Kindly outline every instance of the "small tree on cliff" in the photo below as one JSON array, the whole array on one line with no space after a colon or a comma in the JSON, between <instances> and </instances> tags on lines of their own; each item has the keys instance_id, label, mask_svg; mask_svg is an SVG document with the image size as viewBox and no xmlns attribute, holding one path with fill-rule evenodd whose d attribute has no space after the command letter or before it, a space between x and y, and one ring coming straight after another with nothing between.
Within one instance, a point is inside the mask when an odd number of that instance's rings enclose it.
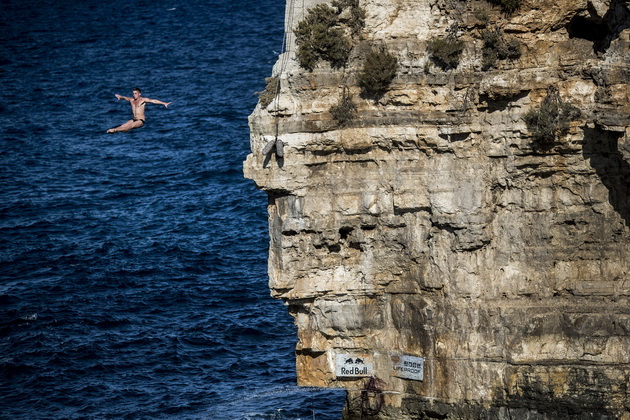
<instances>
[{"instance_id":1,"label":"small tree on cliff","mask_svg":"<svg viewBox=\"0 0 630 420\"><path fill-rule=\"evenodd\" d=\"M358 0L334 0L331 6L321 3L309 10L305 19L299 22L295 32L298 48L296 54L300 65L311 72L319 60L327 61L335 68L343 67L347 63L352 46L352 42L347 33L351 35L357 35L364 26L365 14L364 10L358 6Z\"/></svg>"},{"instance_id":2,"label":"small tree on cliff","mask_svg":"<svg viewBox=\"0 0 630 420\"><path fill-rule=\"evenodd\" d=\"M555 86L550 86L547 91L547 95L539 107L532 109L524 116L524 120L535 142L541 147L550 148L558 138L567 134L569 130L569 122L576 120L581 116L580 110L574 106L561 100L558 90Z\"/></svg>"},{"instance_id":3,"label":"small tree on cliff","mask_svg":"<svg viewBox=\"0 0 630 420\"><path fill-rule=\"evenodd\" d=\"M489 0L489 2L497 5L501 7L501 8L506 14L510 14L514 12L519 8L521 4L521 0Z\"/></svg>"},{"instance_id":4,"label":"small tree on cliff","mask_svg":"<svg viewBox=\"0 0 630 420\"><path fill-rule=\"evenodd\" d=\"M518 59L521 55L520 42L513 38L506 38L501 30L497 29L488 29L483 31L482 66L486 69L496 66L497 61L509 59L511 60Z\"/></svg>"},{"instance_id":5,"label":"small tree on cliff","mask_svg":"<svg viewBox=\"0 0 630 420\"><path fill-rule=\"evenodd\" d=\"M444 70L453 69L459 65L460 58L464 48L464 42L458 39L454 36L449 36L445 38L439 38L429 41L428 46L428 51L433 61Z\"/></svg>"},{"instance_id":6,"label":"small tree on cliff","mask_svg":"<svg viewBox=\"0 0 630 420\"><path fill-rule=\"evenodd\" d=\"M387 91L396 74L398 63L397 58L383 47L379 49L370 51L366 56L364 61L362 70L358 77L358 82L366 95L377 96L381 95Z\"/></svg>"},{"instance_id":7,"label":"small tree on cliff","mask_svg":"<svg viewBox=\"0 0 630 420\"><path fill-rule=\"evenodd\" d=\"M329 111L333 119L342 127L347 125L356 118L357 112L357 107L352 98L347 92L347 91L344 87L344 91L337 105L332 106Z\"/></svg>"}]
</instances>

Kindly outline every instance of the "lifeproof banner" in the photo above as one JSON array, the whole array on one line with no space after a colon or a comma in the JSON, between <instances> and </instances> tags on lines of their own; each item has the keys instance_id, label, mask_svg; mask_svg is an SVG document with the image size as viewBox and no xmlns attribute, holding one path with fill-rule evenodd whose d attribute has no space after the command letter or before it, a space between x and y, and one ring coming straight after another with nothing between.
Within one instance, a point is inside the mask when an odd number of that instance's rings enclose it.
<instances>
[{"instance_id":1,"label":"lifeproof banner","mask_svg":"<svg viewBox=\"0 0 630 420\"><path fill-rule=\"evenodd\" d=\"M391 354L392 368L392 375L401 378L422 381L424 380L424 358L416 356L397 354Z\"/></svg>"}]
</instances>

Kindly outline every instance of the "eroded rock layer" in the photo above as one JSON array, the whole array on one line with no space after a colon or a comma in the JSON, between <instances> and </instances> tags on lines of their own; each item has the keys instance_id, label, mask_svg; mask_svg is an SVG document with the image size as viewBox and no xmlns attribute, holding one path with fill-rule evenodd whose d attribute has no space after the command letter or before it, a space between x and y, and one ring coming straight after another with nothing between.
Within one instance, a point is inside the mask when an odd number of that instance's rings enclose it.
<instances>
[{"instance_id":1,"label":"eroded rock layer","mask_svg":"<svg viewBox=\"0 0 630 420\"><path fill-rule=\"evenodd\" d=\"M272 71L279 80L279 92L266 107L259 105L250 118L252 151L244 165L245 174L269 194L269 271L271 294L285 301L298 327L297 374L301 385L348 388L347 418L441 418L464 419L630 418L630 2L621 0L561 0L523 1L511 15L484 1L406 0L360 0L366 13L365 26L355 37L347 66L335 69L322 60L311 72L299 66L293 29L320 0L287 0L287 48ZM523 117L541 104L552 91L582 112L550 146L537 145ZM363 94L357 80L366 50L383 47L398 59L397 73L387 92L377 96ZM520 57L484 63L484 30L499 31L520 44ZM450 36L463 41L464 49L456 68L443 70L426 50L432 39ZM348 354L369 358L379 391L362 392L369 378L338 375L336 356ZM391 368L397 353L424 358L423 380L399 377ZM346 94L357 106L356 118L342 124L329 112ZM283 156L262 149L277 138L284 144Z\"/></svg>"}]
</instances>

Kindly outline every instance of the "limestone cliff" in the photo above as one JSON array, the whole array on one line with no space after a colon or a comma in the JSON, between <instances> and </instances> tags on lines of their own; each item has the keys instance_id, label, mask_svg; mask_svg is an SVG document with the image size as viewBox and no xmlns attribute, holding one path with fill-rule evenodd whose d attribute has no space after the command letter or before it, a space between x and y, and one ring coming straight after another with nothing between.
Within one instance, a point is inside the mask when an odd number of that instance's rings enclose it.
<instances>
[{"instance_id":1,"label":"limestone cliff","mask_svg":"<svg viewBox=\"0 0 630 420\"><path fill-rule=\"evenodd\" d=\"M511 13L482 0L360 0L366 23L353 40L347 65L334 67L320 60L311 72L297 63L294 30L319 0L287 0L286 49L273 70L280 84L272 102L259 105L250 118L252 152L244 164L245 175L268 193L270 238L269 273L272 295L285 301L298 327L297 372L300 385L348 388L347 418L549 419L554 418L630 419L630 2L626 0L525 0ZM582 112L553 143L541 148L523 118L543 103L551 91ZM385 93L370 96L361 91L358 80L366 50L383 47L397 58L396 76ZM484 33L490 29L520 44L520 56L485 62ZM463 50L455 68L442 68L427 50L432 40L450 36L462 42ZM400 355L424 358L424 377L411 379L395 372ZM339 375L339 356L370 361L369 375ZM345 97L353 98L357 117L342 124L329 111ZM277 138L284 144L283 156L262 149ZM377 377L373 389L363 392L369 376Z\"/></svg>"}]
</instances>

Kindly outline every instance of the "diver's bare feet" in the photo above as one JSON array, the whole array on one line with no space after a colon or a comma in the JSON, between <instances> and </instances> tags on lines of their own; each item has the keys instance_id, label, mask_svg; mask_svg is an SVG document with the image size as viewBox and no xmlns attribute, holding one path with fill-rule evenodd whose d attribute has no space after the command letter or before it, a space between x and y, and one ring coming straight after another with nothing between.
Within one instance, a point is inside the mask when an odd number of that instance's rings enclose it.
<instances>
[{"instance_id":1,"label":"diver's bare feet","mask_svg":"<svg viewBox=\"0 0 630 420\"><path fill-rule=\"evenodd\" d=\"M116 130L112 128L113 129L109 129L108 128L107 133L116 133Z\"/></svg>"}]
</instances>

